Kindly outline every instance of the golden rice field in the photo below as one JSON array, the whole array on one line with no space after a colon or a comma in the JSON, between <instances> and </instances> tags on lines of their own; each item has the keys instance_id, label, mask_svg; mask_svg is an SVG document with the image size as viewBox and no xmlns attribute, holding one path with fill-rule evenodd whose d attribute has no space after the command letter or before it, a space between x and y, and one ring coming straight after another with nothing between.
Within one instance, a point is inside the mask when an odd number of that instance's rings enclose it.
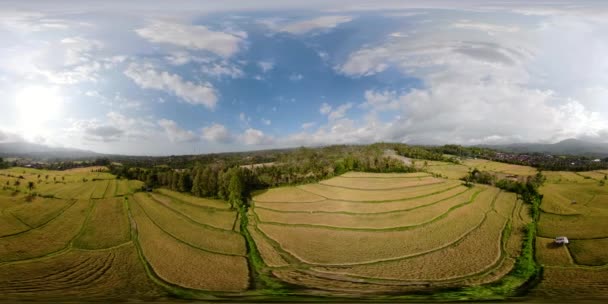
<instances>
[{"instance_id":1,"label":"golden rice field","mask_svg":"<svg viewBox=\"0 0 608 304\"><path fill-rule=\"evenodd\" d=\"M313 289L338 292L377 293L418 290L439 287L450 287L484 283L498 280L510 270L521 246L523 230L511 229L511 234L503 234L508 222L521 229L531 218L521 215L522 203L512 194L503 192L496 188L479 185L469 188L462 186L460 181L441 179L423 174L386 174L348 173L319 183L272 189L253 197L253 205L250 209L249 227L259 252L268 269L279 280Z\"/></svg>"},{"instance_id":2,"label":"golden rice field","mask_svg":"<svg viewBox=\"0 0 608 304\"><path fill-rule=\"evenodd\" d=\"M175 288L200 292L240 292L249 288L249 272L245 239L238 229L237 212L230 209L229 204L223 201L197 198L167 190L160 190L156 193L138 192L143 184L138 181L118 180L108 173L92 172L88 169L54 171L15 168L0 171L0 179L4 182L0 194L0 300L31 300L60 301L64 299L95 300L162 299L174 293ZM26 188L28 181L36 182L33 190Z\"/></svg>"},{"instance_id":3,"label":"golden rice field","mask_svg":"<svg viewBox=\"0 0 608 304\"><path fill-rule=\"evenodd\" d=\"M538 235L536 245L536 255L538 262L544 265L541 282L531 293L531 297L558 297L564 300L571 299L589 299L608 298L608 253L608 186L599 184L599 180L604 179L604 172L598 171L591 172L545 172L547 181L540 191L544 196L541 206L540 220L538 224ZM566 245L556 245L552 240L558 236L567 236L571 242Z\"/></svg>"}]
</instances>

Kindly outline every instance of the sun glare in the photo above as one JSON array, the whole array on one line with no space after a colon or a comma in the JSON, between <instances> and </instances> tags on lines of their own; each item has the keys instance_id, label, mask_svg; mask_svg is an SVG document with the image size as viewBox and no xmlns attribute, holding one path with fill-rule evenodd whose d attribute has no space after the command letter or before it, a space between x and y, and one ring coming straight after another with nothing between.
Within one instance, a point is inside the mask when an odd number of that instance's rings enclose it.
<instances>
[{"instance_id":1,"label":"sun glare","mask_svg":"<svg viewBox=\"0 0 608 304\"><path fill-rule=\"evenodd\" d=\"M15 96L15 103L18 114L18 127L25 132L25 137L37 136L45 133L44 127L47 122L59 118L62 109L62 100L57 88L41 86L32 86L21 89Z\"/></svg>"}]
</instances>

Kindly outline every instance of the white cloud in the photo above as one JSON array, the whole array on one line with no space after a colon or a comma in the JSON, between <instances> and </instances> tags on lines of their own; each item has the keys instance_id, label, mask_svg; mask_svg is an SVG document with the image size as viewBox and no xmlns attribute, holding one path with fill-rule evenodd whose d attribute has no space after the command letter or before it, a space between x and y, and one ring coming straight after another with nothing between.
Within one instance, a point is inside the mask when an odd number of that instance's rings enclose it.
<instances>
[{"instance_id":1,"label":"white cloud","mask_svg":"<svg viewBox=\"0 0 608 304\"><path fill-rule=\"evenodd\" d=\"M271 125L271 120L263 118L261 118L261 123L268 126L269 125Z\"/></svg>"},{"instance_id":2,"label":"white cloud","mask_svg":"<svg viewBox=\"0 0 608 304\"><path fill-rule=\"evenodd\" d=\"M487 33L491 35L498 33L511 33L516 32L520 30L520 28L516 26L509 26L480 22L476 22L469 20L461 20L454 23L450 26L455 28L475 30L482 31Z\"/></svg>"},{"instance_id":3,"label":"white cloud","mask_svg":"<svg viewBox=\"0 0 608 304\"><path fill-rule=\"evenodd\" d=\"M272 137L265 134L260 130L255 129L251 128L249 128L244 131L244 133L240 135L240 139L244 144L249 145L269 145L271 144L275 141Z\"/></svg>"},{"instance_id":4,"label":"white cloud","mask_svg":"<svg viewBox=\"0 0 608 304\"><path fill-rule=\"evenodd\" d=\"M303 75L302 74L298 74L294 73L289 76L289 80L292 81L296 82L301 80L303 79Z\"/></svg>"},{"instance_id":5,"label":"white cloud","mask_svg":"<svg viewBox=\"0 0 608 304\"><path fill-rule=\"evenodd\" d=\"M270 61L260 61L257 63L260 68L261 69L263 73L265 73L273 69L274 67L274 63Z\"/></svg>"},{"instance_id":6,"label":"white cloud","mask_svg":"<svg viewBox=\"0 0 608 304\"><path fill-rule=\"evenodd\" d=\"M234 138L233 136L224 125L215 123L210 126L202 128L202 137L206 140L210 142L225 143L229 143L233 142Z\"/></svg>"},{"instance_id":7,"label":"white cloud","mask_svg":"<svg viewBox=\"0 0 608 304\"><path fill-rule=\"evenodd\" d=\"M351 103L345 103L335 108L333 111L329 112L328 117L329 120L337 120L343 118L346 114L347 111L352 108L353 104Z\"/></svg>"},{"instance_id":8,"label":"white cloud","mask_svg":"<svg viewBox=\"0 0 608 304\"><path fill-rule=\"evenodd\" d=\"M217 94L215 89L211 84L207 82L196 84L190 81L185 81L178 75L169 73L165 71L156 71L153 66L131 63L124 73L142 88L160 90L172 93L181 98L188 103L195 105L202 105L210 109L214 109L217 103Z\"/></svg>"},{"instance_id":9,"label":"white cloud","mask_svg":"<svg viewBox=\"0 0 608 304\"><path fill-rule=\"evenodd\" d=\"M238 52L246 34L241 32L237 33L232 33L216 31L211 30L204 26L198 25L191 25L162 21L155 21L145 27L135 30L138 35L154 43L163 43L170 44L194 50L206 50L224 57L229 57Z\"/></svg>"},{"instance_id":10,"label":"white cloud","mask_svg":"<svg viewBox=\"0 0 608 304\"><path fill-rule=\"evenodd\" d=\"M244 76L244 72L238 67L234 65L227 62L220 62L218 63L213 63L206 65L201 65L201 71L205 74L218 78L225 76L232 78L240 78Z\"/></svg>"},{"instance_id":11,"label":"white cloud","mask_svg":"<svg viewBox=\"0 0 608 304\"><path fill-rule=\"evenodd\" d=\"M306 122L301 124L301 128L305 130L308 129L309 129L315 126L317 124L314 122Z\"/></svg>"},{"instance_id":12,"label":"white cloud","mask_svg":"<svg viewBox=\"0 0 608 304\"><path fill-rule=\"evenodd\" d=\"M175 121L166 119L162 119L157 122L164 130L168 137L171 142L192 142L198 140L197 136L191 131L180 128Z\"/></svg>"},{"instance_id":13,"label":"white cloud","mask_svg":"<svg viewBox=\"0 0 608 304\"><path fill-rule=\"evenodd\" d=\"M288 32L292 34L304 34L312 31L324 29L329 29L334 28L340 24L350 22L353 18L349 16L344 16L335 15L331 16L324 16L306 20L285 24L278 28L279 31Z\"/></svg>"},{"instance_id":14,"label":"white cloud","mask_svg":"<svg viewBox=\"0 0 608 304\"><path fill-rule=\"evenodd\" d=\"M319 111L321 114L326 115L330 113L332 109L332 106L326 103L322 103L322 104Z\"/></svg>"}]
</instances>

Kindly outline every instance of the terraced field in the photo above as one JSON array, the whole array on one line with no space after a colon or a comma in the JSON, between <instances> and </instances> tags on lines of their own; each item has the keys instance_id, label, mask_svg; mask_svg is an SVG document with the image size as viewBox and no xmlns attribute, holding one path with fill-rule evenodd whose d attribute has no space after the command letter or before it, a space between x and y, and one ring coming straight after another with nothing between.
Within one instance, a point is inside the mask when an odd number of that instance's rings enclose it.
<instances>
[{"instance_id":1,"label":"terraced field","mask_svg":"<svg viewBox=\"0 0 608 304\"><path fill-rule=\"evenodd\" d=\"M541 206L541 211L536 249L537 259L544 266L543 277L540 284L533 290L531 297L558 297L562 299L588 299L592 300L608 298L608 240L608 186L599 184L598 179L603 179L605 173L598 171L591 172L547 172L547 183L539 190L544 196ZM552 240L558 236L567 236L571 242L567 245L556 245Z\"/></svg>"},{"instance_id":2,"label":"terraced field","mask_svg":"<svg viewBox=\"0 0 608 304\"><path fill-rule=\"evenodd\" d=\"M314 289L343 292L378 293L419 290L437 287L450 287L491 282L499 279L512 268L523 238L523 229L512 229L505 234L507 223L517 228L521 228L530 221L521 202L513 195L488 186L463 187L459 181L434 178L427 174L381 174L349 173L342 176L315 184L272 189L255 196L248 221L251 234L269 273L286 282Z\"/></svg>"},{"instance_id":3,"label":"terraced field","mask_svg":"<svg viewBox=\"0 0 608 304\"><path fill-rule=\"evenodd\" d=\"M0 298L5 300L118 299L162 299L175 287L202 291L223 292L243 291L249 287L249 273L245 240L239 231L237 213L224 201L198 198L167 190L160 190L155 193L135 193L143 184L138 181L118 180L106 173L93 172L83 169L58 172L26 169L0 170L0 179L10 181L0 192ZM35 181L35 188L31 192L24 186L30 181ZM35 192L46 197L31 196Z\"/></svg>"}]
</instances>

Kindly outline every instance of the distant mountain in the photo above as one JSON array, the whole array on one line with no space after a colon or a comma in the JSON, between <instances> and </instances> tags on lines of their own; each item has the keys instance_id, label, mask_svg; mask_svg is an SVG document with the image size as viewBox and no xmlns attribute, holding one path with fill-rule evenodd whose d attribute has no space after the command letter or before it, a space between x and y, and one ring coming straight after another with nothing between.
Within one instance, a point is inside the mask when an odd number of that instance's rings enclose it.
<instances>
[{"instance_id":1,"label":"distant mountain","mask_svg":"<svg viewBox=\"0 0 608 304\"><path fill-rule=\"evenodd\" d=\"M608 143L598 143L575 139L567 139L562 141L552 144L525 143L502 145L482 145L485 147L508 152L525 153L532 153L536 152L541 153L547 153L559 155L578 155L596 157L608 157Z\"/></svg>"},{"instance_id":2,"label":"distant mountain","mask_svg":"<svg viewBox=\"0 0 608 304\"><path fill-rule=\"evenodd\" d=\"M0 157L13 157L30 158L38 160L55 159L89 159L104 156L101 154L89 151L69 148L54 147L38 144L23 142L11 142L9 143L0 143Z\"/></svg>"}]
</instances>

